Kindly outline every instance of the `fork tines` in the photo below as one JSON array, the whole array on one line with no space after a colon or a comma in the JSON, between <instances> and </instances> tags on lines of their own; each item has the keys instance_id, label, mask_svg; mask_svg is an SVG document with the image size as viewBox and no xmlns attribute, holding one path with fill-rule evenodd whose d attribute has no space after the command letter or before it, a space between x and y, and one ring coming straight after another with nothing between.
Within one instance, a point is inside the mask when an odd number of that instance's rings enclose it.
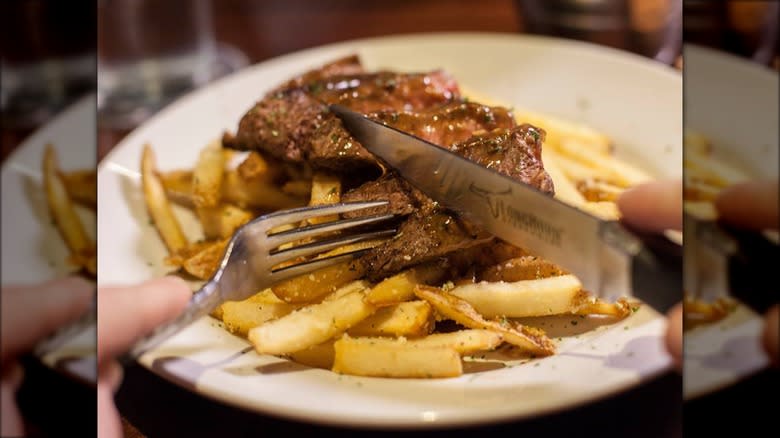
<instances>
[{"instance_id":1,"label":"fork tines","mask_svg":"<svg viewBox=\"0 0 780 438\"><path fill-rule=\"evenodd\" d=\"M397 232L394 228L388 228L352 233L346 231L365 230L367 226L387 221L395 217L392 213L375 215L337 220L274 232L267 233L267 243L272 249L269 253L270 263L277 268L272 269L272 273L293 276L348 260L372 248L355 244L390 237ZM328 216L382 206L388 204L384 200L374 202L364 202L346 203L298 209L284 212L284 223L275 220L273 227L277 228L282 225ZM340 248L346 249L335 254L318 257L317 255ZM348 248L353 244L355 248ZM305 258L315 256L309 260Z\"/></svg>"}]
</instances>

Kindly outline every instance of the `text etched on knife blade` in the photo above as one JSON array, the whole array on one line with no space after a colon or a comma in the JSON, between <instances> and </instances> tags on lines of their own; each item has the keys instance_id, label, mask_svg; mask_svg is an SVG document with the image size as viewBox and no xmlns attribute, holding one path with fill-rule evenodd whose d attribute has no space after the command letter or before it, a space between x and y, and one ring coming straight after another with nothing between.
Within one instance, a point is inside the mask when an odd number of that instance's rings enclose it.
<instances>
[{"instance_id":1,"label":"text etched on knife blade","mask_svg":"<svg viewBox=\"0 0 780 438\"><path fill-rule=\"evenodd\" d=\"M505 203L502 197L513 195L511 186L500 192L492 191L478 187L472 183L468 190L486 201L493 217L515 228L520 229L535 236L541 240L549 244L560 247L562 243L562 238L563 230L550 224L532 213L518 210Z\"/></svg>"}]
</instances>

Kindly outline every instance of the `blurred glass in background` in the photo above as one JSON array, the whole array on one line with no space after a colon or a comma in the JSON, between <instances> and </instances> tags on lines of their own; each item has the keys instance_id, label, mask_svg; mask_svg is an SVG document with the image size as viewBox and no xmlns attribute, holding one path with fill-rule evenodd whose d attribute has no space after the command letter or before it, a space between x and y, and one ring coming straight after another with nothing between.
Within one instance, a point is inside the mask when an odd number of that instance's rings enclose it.
<instances>
[{"instance_id":1,"label":"blurred glass in background","mask_svg":"<svg viewBox=\"0 0 780 438\"><path fill-rule=\"evenodd\" d=\"M527 32L581 40L631 51L670 64L674 62L681 50L681 0L516 0L521 15Z\"/></svg>"},{"instance_id":2,"label":"blurred glass in background","mask_svg":"<svg viewBox=\"0 0 780 438\"><path fill-rule=\"evenodd\" d=\"M98 0L98 99L99 121L101 125L119 128L128 128L136 125L184 93L246 65L246 58L235 49L219 45L215 38L211 0Z\"/></svg>"}]
</instances>

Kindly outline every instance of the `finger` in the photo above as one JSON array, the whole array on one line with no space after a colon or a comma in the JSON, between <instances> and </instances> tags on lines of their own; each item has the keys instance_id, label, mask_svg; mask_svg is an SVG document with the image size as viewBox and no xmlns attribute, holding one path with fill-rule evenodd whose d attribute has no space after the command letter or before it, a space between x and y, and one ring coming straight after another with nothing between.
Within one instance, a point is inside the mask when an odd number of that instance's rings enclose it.
<instances>
[{"instance_id":1,"label":"finger","mask_svg":"<svg viewBox=\"0 0 780 438\"><path fill-rule=\"evenodd\" d=\"M99 290L98 309L98 366L124 352L131 347L134 342L153 330L156 326L173 319L183 310L192 294L190 287L179 277L165 277L146 282L138 286L126 287L104 287Z\"/></svg>"},{"instance_id":2,"label":"finger","mask_svg":"<svg viewBox=\"0 0 780 438\"><path fill-rule=\"evenodd\" d=\"M763 343L766 350L769 355L770 359L775 366L780 366L779 347L780 340L778 336L778 331L780 331L780 305L774 305L767 313L765 317L763 336Z\"/></svg>"},{"instance_id":3,"label":"finger","mask_svg":"<svg viewBox=\"0 0 780 438\"><path fill-rule=\"evenodd\" d=\"M639 185L627 190L618 198L617 203L624 221L639 228L651 231L663 231L669 229L680 230L682 226L682 186L679 180L665 180L652 182Z\"/></svg>"},{"instance_id":4,"label":"finger","mask_svg":"<svg viewBox=\"0 0 780 438\"><path fill-rule=\"evenodd\" d=\"M16 404L16 393L23 379L23 371L21 367L18 363L12 363L3 370L0 382L0 407L2 411L0 418L0 430L3 437L8 436L24 436L24 428L22 420Z\"/></svg>"},{"instance_id":5,"label":"finger","mask_svg":"<svg viewBox=\"0 0 780 438\"><path fill-rule=\"evenodd\" d=\"M98 417L97 422L98 437L119 437L123 436L119 414L115 405L114 398L114 386L115 372L105 368L98 378L97 391Z\"/></svg>"},{"instance_id":6,"label":"finger","mask_svg":"<svg viewBox=\"0 0 780 438\"><path fill-rule=\"evenodd\" d=\"M683 316L683 308L682 304L677 304L667 313L667 330L665 340L666 347L673 360L675 368L679 371L682 371L683 361L683 333L682 328L683 324L682 320Z\"/></svg>"},{"instance_id":7,"label":"finger","mask_svg":"<svg viewBox=\"0 0 780 438\"><path fill-rule=\"evenodd\" d=\"M13 333L13 336L3 336L0 346L0 358L2 362L32 348L37 342L51 334L58 328L81 317L88 308L94 293L94 285L85 279L74 277L68 277L33 286L16 286L4 287L2 291L2 318L0 322L3 334Z\"/></svg>"},{"instance_id":8,"label":"finger","mask_svg":"<svg viewBox=\"0 0 780 438\"><path fill-rule=\"evenodd\" d=\"M778 229L778 181L753 181L732 186L723 190L716 200L715 205L721 219L734 225L756 230L773 229Z\"/></svg>"}]
</instances>

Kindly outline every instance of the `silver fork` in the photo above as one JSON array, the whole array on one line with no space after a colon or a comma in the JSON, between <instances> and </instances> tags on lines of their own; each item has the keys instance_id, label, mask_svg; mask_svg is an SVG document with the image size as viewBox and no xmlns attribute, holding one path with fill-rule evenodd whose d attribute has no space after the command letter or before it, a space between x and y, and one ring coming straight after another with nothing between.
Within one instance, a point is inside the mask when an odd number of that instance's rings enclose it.
<instances>
[{"instance_id":1,"label":"silver fork","mask_svg":"<svg viewBox=\"0 0 780 438\"><path fill-rule=\"evenodd\" d=\"M239 228L228 244L219 267L215 273L192 297L184 312L176 319L159 327L135 344L121 360L124 364L135 359L174 335L200 318L210 313L225 301L238 301L246 299L275 283L345 261L366 250L365 249L277 268L281 264L302 256L309 256L357 242L391 236L397 232L393 229L387 229L344 235L282 249L282 245L338 231L345 231L364 225L373 224L392 218L393 214L377 215L339 220L276 232L271 231L280 226L299 223L305 220L356 211L386 205L386 201L335 204L286 210L259 217Z\"/></svg>"}]
</instances>

